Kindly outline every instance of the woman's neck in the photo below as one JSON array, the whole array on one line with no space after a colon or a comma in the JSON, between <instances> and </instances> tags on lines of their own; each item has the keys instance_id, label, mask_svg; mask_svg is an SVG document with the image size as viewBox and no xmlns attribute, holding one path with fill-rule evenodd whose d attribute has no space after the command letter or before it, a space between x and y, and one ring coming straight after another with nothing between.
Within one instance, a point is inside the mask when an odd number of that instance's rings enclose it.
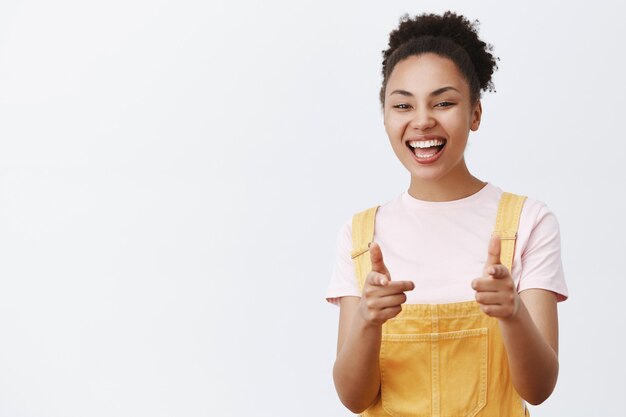
<instances>
[{"instance_id":1,"label":"woman's neck","mask_svg":"<svg viewBox=\"0 0 626 417\"><path fill-rule=\"evenodd\" d=\"M412 177L408 193L413 197L420 200L438 202L458 200L473 195L484 187L486 183L473 176L463 164L459 172L453 173L439 179L425 179Z\"/></svg>"}]
</instances>

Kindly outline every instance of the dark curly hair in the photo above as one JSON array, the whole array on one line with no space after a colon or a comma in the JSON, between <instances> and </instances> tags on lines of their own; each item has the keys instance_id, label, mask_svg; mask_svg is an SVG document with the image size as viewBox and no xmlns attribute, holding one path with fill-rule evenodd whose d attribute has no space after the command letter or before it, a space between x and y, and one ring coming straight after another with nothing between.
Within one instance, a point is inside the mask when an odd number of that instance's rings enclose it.
<instances>
[{"instance_id":1,"label":"dark curly hair","mask_svg":"<svg viewBox=\"0 0 626 417\"><path fill-rule=\"evenodd\" d=\"M478 37L478 20L471 22L466 18L448 10L443 15L429 14L425 13L411 18L407 15L401 16L398 28L390 32L388 49L383 51L383 58L382 69L383 81L380 93L380 100L383 107L387 82L396 64L408 57L425 53L433 53L451 59L468 81L472 101L479 100L481 91L495 91L491 78L493 73L497 69L496 58L491 53L493 46L482 41Z\"/></svg>"}]
</instances>

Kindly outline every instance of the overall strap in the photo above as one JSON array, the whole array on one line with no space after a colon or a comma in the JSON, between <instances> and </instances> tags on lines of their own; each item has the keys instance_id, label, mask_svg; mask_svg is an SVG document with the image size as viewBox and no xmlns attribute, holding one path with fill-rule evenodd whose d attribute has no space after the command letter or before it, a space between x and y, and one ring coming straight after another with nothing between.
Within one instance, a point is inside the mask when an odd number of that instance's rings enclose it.
<instances>
[{"instance_id":1,"label":"overall strap","mask_svg":"<svg viewBox=\"0 0 626 417\"><path fill-rule=\"evenodd\" d=\"M504 192L500 198L495 228L493 235L499 236L501 240L501 263L507 267L510 271L512 267L515 245L521 212L526 197Z\"/></svg>"},{"instance_id":2,"label":"overall strap","mask_svg":"<svg viewBox=\"0 0 626 417\"><path fill-rule=\"evenodd\" d=\"M352 237L353 249L351 253L351 257L354 261L357 280L361 291L363 288L366 276L371 269L371 262L369 254L369 247L373 240L375 219L376 213L379 206L375 206L354 215L352 221Z\"/></svg>"}]
</instances>

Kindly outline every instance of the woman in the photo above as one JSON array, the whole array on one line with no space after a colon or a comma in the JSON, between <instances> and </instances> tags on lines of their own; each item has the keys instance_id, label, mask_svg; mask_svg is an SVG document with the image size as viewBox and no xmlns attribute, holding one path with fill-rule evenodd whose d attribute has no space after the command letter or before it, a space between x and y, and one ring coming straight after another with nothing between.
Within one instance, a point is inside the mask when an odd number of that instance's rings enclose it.
<instances>
[{"instance_id":1,"label":"woman","mask_svg":"<svg viewBox=\"0 0 626 417\"><path fill-rule=\"evenodd\" d=\"M482 113L480 90L492 90L491 77L496 66L491 47L478 38L476 26L463 17L449 12L442 15L426 14L410 19L406 16L390 35L389 47L384 53L381 97L385 128L394 152L411 175L409 190L386 204L359 213L341 229L338 239L337 261L326 299L340 306L338 348L334 371L335 386L342 403L353 412L369 416L528 416L524 400L538 405L552 393L558 376L558 335L557 302L568 298L560 258L560 241L557 219L542 202L507 193L471 175L463 157L470 131L479 129Z\"/></svg>"}]
</instances>

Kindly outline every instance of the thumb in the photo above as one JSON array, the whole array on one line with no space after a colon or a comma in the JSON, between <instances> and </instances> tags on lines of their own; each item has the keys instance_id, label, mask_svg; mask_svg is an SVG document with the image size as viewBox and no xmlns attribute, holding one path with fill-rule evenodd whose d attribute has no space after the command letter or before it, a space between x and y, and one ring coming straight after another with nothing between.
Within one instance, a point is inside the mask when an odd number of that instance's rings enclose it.
<instances>
[{"instance_id":1,"label":"thumb","mask_svg":"<svg viewBox=\"0 0 626 417\"><path fill-rule=\"evenodd\" d=\"M500 236L493 235L490 240L488 250L488 255L486 263L488 265L498 265L501 263L500 259L501 249Z\"/></svg>"},{"instance_id":2,"label":"thumb","mask_svg":"<svg viewBox=\"0 0 626 417\"><path fill-rule=\"evenodd\" d=\"M388 270L385 264L384 264L382 252L380 247L376 242L372 242L369 249L371 262L372 266L372 271L374 271L386 275L390 280L390 275Z\"/></svg>"}]
</instances>

